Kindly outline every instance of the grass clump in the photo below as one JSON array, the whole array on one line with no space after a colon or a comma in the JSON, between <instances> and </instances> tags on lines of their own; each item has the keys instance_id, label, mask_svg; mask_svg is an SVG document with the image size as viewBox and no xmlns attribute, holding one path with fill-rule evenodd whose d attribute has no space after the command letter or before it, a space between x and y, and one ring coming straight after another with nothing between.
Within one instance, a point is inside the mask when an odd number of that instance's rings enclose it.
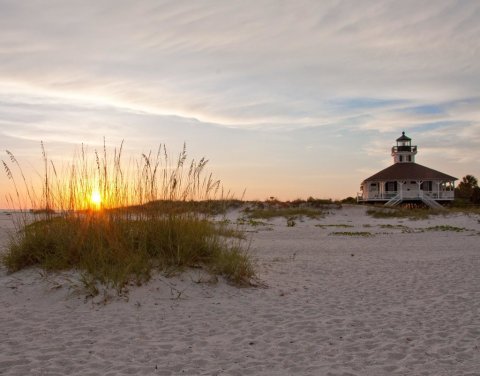
<instances>
[{"instance_id":1,"label":"grass clump","mask_svg":"<svg viewBox=\"0 0 480 376\"><path fill-rule=\"evenodd\" d=\"M269 224L269 223L251 218L245 217L241 217L237 219L237 224L240 225L248 225L253 227L262 226L268 226Z\"/></svg>"},{"instance_id":2,"label":"grass clump","mask_svg":"<svg viewBox=\"0 0 480 376\"><path fill-rule=\"evenodd\" d=\"M223 235L212 222L195 218L170 216L146 219L130 220L119 217L115 218L102 215L90 215L86 217L70 215L56 217L31 223L24 228L21 234L14 239L4 259L4 263L10 271L15 271L31 266L38 265L49 271L75 268L87 272L100 282L120 288L132 279L139 284L149 280L152 269L165 270L172 267L179 268L202 266L217 274L223 275L236 282L253 275L251 268L247 268L247 258L241 250L228 245L226 240L221 238L219 234ZM231 263L240 263L239 268L233 268Z\"/></svg>"},{"instance_id":3,"label":"grass clump","mask_svg":"<svg viewBox=\"0 0 480 376\"><path fill-rule=\"evenodd\" d=\"M101 154L95 151L93 161L87 157L86 149L82 146L81 152L65 170L59 171L47 156L42 144L44 173L39 184L29 186L21 168L14 156L10 152L10 165L3 161L4 168L14 187L14 194L9 196L10 202L21 208L21 215L16 217L16 230L1 261L11 273L35 265L50 271L74 269L81 271L86 287L93 291L96 281L119 290L131 281L141 284L148 281L153 271L181 270L188 267L202 267L216 275L220 275L237 284L246 284L254 275L252 260L242 242L243 234L229 227L227 223L216 223L212 217L231 205L237 205L236 200L215 199L220 191L220 182L213 180L211 175L202 176L207 160L193 161L187 165L185 146L175 163L171 163L163 146L155 156L142 154L141 160L130 164L125 170L121 161L122 147L110 157L105 146ZM20 173L25 186L21 190L15 181L14 168Z\"/></svg>"},{"instance_id":4,"label":"grass clump","mask_svg":"<svg viewBox=\"0 0 480 376\"><path fill-rule=\"evenodd\" d=\"M359 231L357 232L333 232L329 233L329 235L342 236L355 236L366 237L370 237L374 235L370 232L363 232Z\"/></svg>"},{"instance_id":5,"label":"grass clump","mask_svg":"<svg viewBox=\"0 0 480 376\"><path fill-rule=\"evenodd\" d=\"M270 207L266 207L262 209L255 209L248 211L248 216L251 218L268 220L277 217L283 217L287 219L294 217L307 217L311 219L318 219L324 215L322 210L316 208L300 207L274 208Z\"/></svg>"},{"instance_id":6,"label":"grass clump","mask_svg":"<svg viewBox=\"0 0 480 376\"><path fill-rule=\"evenodd\" d=\"M438 226L434 226L425 228L425 231L445 231L462 232L467 230L467 229L459 227L447 225L436 225Z\"/></svg>"},{"instance_id":7,"label":"grass clump","mask_svg":"<svg viewBox=\"0 0 480 376\"><path fill-rule=\"evenodd\" d=\"M316 224L315 227L324 228L330 227L343 228L352 228L355 226L348 224Z\"/></svg>"},{"instance_id":8,"label":"grass clump","mask_svg":"<svg viewBox=\"0 0 480 376\"><path fill-rule=\"evenodd\" d=\"M480 215L480 206L470 206L460 207L452 206L448 208L448 213L457 213L469 215Z\"/></svg>"},{"instance_id":9,"label":"grass clump","mask_svg":"<svg viewBox=\"0 0 480 376\"><path fill-rule=\"evenodd\" d=\"M431 209L410 209L398 208L392 209L376 208L374 209L368 209L367 214L375 218L407 218L411 220L417 220L428 219L432 215L436 215L441 213Z\"/></svg>"}]
</instances>

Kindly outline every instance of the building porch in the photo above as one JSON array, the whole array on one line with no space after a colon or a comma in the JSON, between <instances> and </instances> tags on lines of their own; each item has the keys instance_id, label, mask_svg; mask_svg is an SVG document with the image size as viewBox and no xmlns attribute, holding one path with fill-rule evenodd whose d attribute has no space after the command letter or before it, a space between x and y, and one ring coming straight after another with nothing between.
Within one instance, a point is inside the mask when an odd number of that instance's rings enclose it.
<instances>
[{"instance_id":1,"label":"building porch","mask_svg":"<svg viewBox=\"0 0 480 376\"><path fill-rule=\"evenodd\" d=\"M361 185L361 190L357 195L357 202L388 202L393 200L404 201L424 201L428 200L441 201L452 201L454 198L454 181L424 181L420 180L410 181L403 181L397 180L395 181L366 181Z\"/></svg>"}]
</instances>

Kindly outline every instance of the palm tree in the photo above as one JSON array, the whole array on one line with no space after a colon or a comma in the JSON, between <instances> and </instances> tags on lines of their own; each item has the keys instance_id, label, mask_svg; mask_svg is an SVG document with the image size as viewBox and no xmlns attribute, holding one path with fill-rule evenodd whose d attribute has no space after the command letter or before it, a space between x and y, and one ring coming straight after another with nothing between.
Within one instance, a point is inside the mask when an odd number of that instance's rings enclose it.
<instances>
[{"instance_id":1,"label":"palm tree","mask_svg":"<svg viewBox=\"0 0 480 376\"><path fill-rule=\"evenodd\" d=\"M467 175L463 177L456 190L456 193L457 197L466 199L470 200L472 196L474 189L478 187L478 180L472 175Z\"/></svg>"},{"instance_id":2,"label":"palm tree","mask_svg":"<svg viewBox=\"0 0 480 376\"><path fill-rule=\"evenodd\" d=\"M467 175L462 178L462 182L458 185L464 185L473 188L478 186L478 180L472 175Z\"/></svg>"}]
</instances>

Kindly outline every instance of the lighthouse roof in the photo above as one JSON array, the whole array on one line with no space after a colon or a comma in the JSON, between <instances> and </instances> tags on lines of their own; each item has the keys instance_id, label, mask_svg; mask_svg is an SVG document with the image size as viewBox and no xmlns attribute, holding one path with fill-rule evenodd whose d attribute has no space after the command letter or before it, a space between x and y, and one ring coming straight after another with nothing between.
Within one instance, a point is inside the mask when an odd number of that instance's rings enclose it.
<instances>
[{"instance_id":1,"label":"lighthouse roof","mask_svg":"<svg viewBox=\"0 0 480 376\"><path fill-rule=\"evenodd\" d=\"M365 181L381 181L404 180L445 180L450 181L459 179L454 177L416 163L396 163L386 168L364 180Z\"/></svg>"},{"instance_id":2,"label":"lighthouse roof","mask_svg":"<svg viewBox=\"0 0 480 376\"><path fill-rule=\"evenodd\" d=\"M399 139L398 137L396 141L398 142L403 141L411 141L411 138L407 137L405 134L405 132L402 132L402 136L399 137Z\"/></svg>"}]
</instances>

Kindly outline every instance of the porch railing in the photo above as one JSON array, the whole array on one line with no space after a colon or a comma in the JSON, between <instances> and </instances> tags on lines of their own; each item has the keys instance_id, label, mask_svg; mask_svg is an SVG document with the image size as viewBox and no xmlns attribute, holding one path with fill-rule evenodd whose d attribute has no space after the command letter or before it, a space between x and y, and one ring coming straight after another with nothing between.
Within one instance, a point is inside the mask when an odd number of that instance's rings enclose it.
<instances>
[{"instance_id":1,"label":"porch railing","mask_svg":"<svg viewBox=\"0 0 480 376\"><path fill-rule=\"evenodd\" d=\"M357 195L357 201L374 200L389 200L398 195L401 195L403 199L420 199L426 196L426 197L435 200L454 199L454 191L418 191L414 192L410 191L406 192L394 191L387 191L382 193L368 192L359 192Z\"/></svg>"}]
</instances>

